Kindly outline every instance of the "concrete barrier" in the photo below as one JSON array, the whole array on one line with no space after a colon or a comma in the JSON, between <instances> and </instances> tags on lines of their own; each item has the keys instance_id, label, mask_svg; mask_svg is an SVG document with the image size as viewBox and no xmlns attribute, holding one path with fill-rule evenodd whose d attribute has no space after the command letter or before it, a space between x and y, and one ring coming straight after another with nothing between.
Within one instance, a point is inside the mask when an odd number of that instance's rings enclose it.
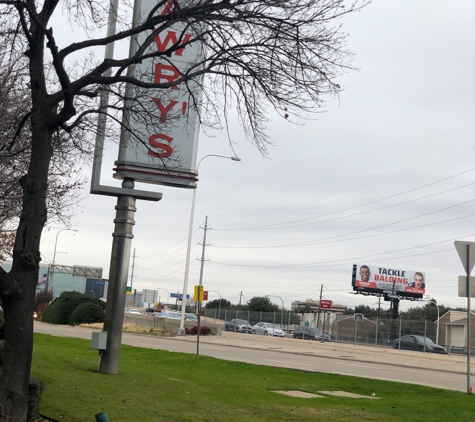
<instances>
[{"instance_id":1,"label":"concrete barrier","mask_svg":"<svg viewBox=\"0 0 475 422\"><path fill-rule=\"evenodd\" d=\"M178 332L180 325L180 320L176 319L155 317L148 315L125 313L124 316L124 324L127 323L154 329L166 329L176 334ZM206 320L206 318L202 318L200 325L210 327L212 335L221 336L222 330L222 325ZM191 328L197 325L197 321L185 321L185 328Z\"/></svg>"}]
</instances>

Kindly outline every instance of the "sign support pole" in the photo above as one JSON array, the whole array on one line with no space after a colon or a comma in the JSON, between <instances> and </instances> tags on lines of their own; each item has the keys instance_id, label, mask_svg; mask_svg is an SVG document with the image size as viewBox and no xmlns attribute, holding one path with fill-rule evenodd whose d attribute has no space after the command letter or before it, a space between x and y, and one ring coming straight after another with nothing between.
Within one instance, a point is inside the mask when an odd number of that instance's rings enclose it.
<instances>
[{"instance_id":1,"label":"sign support pole","mask_svg":"<svg viewBox=\"0 0 475 422\"><path fill-rule=\"evenodd\" d=\"M466 273L467 277L466 279L467 299L467 394L471 394L470 378L471 370L470 365L471 347L471 303L470 280L470 245L471 244L467 243L466 248L467 269Z\"/></svg>"},{"instance_id":2,"label":"sign support pole","mask_svg":"<svg viewBox=\"0 0 475 422\"><path fill-rule=\"evenodd\" d=\"M463 286L463 276L459 277L459 297L467 296L467 331L466 335L467 355L467 394L471 394L470 378L471 370L470 366L471 350L471 302L470 279L470 274L475 262L475 244L474 242L455 241L454 244L466 273L466 281L465 292L462 292Z\"/></svg>"},{"instance_id":3,"label":"sign support pole","mask_svg":"<svg viewBox=\"0 0 475 422\"><path fill-rule=\"evenodd\" d=\"M136 198L129 195L119 195L117 200L115 224L112 247L109 277L109 285L107 297L107 306L104 325L104 331L107 332L107 339L106 348L102 353L99 365L99 372L105 374L119 374L119 361L122 333L122 328L124 317L124 308L128 275L128 271L133 233ZM135 182L131 179L125 179L122 184L123 188L133 189Z\"/></svg>"}]
</instances>

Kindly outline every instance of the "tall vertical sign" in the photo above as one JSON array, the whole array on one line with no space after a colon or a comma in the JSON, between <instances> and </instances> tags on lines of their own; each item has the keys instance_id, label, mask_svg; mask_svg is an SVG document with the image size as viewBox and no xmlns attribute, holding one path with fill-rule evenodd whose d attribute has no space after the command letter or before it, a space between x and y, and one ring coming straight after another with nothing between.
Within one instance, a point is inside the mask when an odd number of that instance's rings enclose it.
<instances>
[{"instance_id":1,"label":"tall vertical sign","mask_svg":"<svg viewBox=\"0 0 475 422\"><path fill-rule=\"evenodd\" d=\"M188 188L196 187L196 162L199 128L199 109L201 101L201 75L182 83L182 75L199 70L202 57L202 45L200 41L194 41L202 31L198 23L190 21L180 21L174 23L161 32L149 31L140 33L137 38L135 51L147 45L144 55L162 52L163 56L146 58L135 66L135 78L146 84L164 84L165 88L135 87L129 90L128 110L124 115L123 125L130 130L122 130L119 156L116 165L114 177L119 179L130 178L142 182ZM180 11L180 0L170 0L163 8L157 10L156 15L165 15ZM156 6L156 0L142 0L140 10L140 17L146 17Z\"/></svg>"}]
</instances>

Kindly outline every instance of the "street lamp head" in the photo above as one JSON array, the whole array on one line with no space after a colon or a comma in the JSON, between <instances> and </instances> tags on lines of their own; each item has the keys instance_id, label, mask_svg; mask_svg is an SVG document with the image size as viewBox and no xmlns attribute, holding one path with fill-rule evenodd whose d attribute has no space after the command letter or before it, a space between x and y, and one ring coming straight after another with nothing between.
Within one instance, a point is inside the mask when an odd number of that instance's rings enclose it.
<instances>
[{"instance_id":1,"label":"street lamp head","mask_svg":"<svg viewBox=\"0 0 475 422\"><path fill-rule=\"evenodd\" d=\"M235 156L229 158L232 160L235 161L241 161L241 159L239 157Z\"/></svg>"}]
</instances>

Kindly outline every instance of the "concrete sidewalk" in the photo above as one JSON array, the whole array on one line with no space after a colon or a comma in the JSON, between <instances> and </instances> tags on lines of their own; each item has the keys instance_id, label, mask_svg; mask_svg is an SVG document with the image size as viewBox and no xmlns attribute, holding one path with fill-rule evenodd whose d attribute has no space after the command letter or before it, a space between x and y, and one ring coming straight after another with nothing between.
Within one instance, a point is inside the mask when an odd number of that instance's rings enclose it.
<instances>
[{"instance_id":1,"label":"concrete sidewalk","mask_svg":"<svg viewBox=\"0 0 475 422\"><path fill-rule=\"evenodd\" d=\"M270 337L228 332L223 332L221 336L200 336L200 344L213 344L217 345L266 350L285 353L308 355L313 355L321 357L354 361L367 362L434 370L453 373L467 373L467 355L445 355L393 349L392 347L368 345L357 345L349 343L333 342L327 342L323 343L315 341L287 338ZM173 340L196 342L196 336L187 336L185 337L172 337ZM471 373L474 368L472 363L475 359L471 359Z\"/></svg>"},{"instance_id":2,"label":"concrete sidewalk","mask_svg":"<svg viewBox=\"0 0 475 422\"><path fill-rule=\"evenodd\" d=\"M435 370L443 372L465 374L467 373L467 355L443 355L392 349L388 347L369 345L356 345L351 343L333 342L327 342L323 343L315 341L288 338L281 338L229 332L222 332L222 336L200 336L200 344L236 347L235 348L268 350L274 352L289 353L294 355L299 354L309 356L317 356L323 358L344 360L364 363L369 362L385 365L402 366L413 368ZM53 335L76 337L90 339L93 329L82 327L69 327L53 325L35 321L35 331ZM176 337L155 337L161 341L197 343L196 336ZM153 337L145 334L128 333L128 335ZM471 364L470 372L475 374L475 367ZM471 361L475 364L475 356Z\"/></svg>"}]
</instances>

